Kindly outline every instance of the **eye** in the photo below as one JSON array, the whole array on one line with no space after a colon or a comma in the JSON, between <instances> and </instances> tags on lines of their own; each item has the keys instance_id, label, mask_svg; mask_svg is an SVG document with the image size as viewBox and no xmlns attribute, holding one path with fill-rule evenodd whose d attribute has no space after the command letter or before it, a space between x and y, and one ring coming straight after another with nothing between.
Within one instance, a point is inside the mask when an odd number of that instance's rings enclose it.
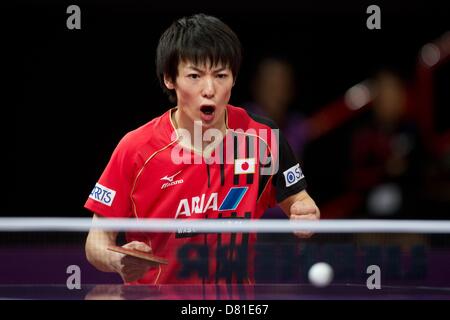
<instances>
[{"instance_id":1,"label":"eye","mask_svg":"<svg viewBox=\"0 0 450 320\"><path fill-rule=\"evenodd\" d=\"M226 73L219 73L217 76L218 78L223 79L227 78L228 76L228 74Z\"/></svg>"},{"instance_id":2,"label":"eye","mask_svg":"<svg viewBox=\"0 0 450 320\"><path fill-rule=\"evenodd\" d=\"M198 79L199 78L199 74L191 73L193 74L188 74L187 77L193 79Z\"/></svg>"}]
</instances>

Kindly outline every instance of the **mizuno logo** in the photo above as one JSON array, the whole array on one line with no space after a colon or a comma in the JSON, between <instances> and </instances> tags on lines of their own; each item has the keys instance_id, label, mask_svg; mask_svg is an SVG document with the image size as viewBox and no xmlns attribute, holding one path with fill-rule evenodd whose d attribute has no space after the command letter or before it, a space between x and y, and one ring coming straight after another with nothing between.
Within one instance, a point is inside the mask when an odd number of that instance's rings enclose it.
<instances>
[{"instance_id":1,"label":"mizuno logo","mask_svg":"<svg viewBox=\"0 0 450 320\"><path fill-rule=\"evenodd\" d=\"M174 177L179 174L182 170L181 170L175 174L171 176L167 176L167 175L164 177L159 180L164 180L169 182L173 182Z\"/></svg>"},{"instance_id":2,"label":"mizuno logo","mask_svg":"<svg viewBox=\"0 0 450 320\"><path fill-rule=\"evenodd\" d=\"M161 186L161 189L165 189L171 186L179 184L181 184L185 181L183 179L179 179L174 181L175 176L177 176L183 170L180 170L180 171L171 176L166 176L160 179L160 180L165 181L169 181L165 183Z\"/></svg>"}]
</instances>

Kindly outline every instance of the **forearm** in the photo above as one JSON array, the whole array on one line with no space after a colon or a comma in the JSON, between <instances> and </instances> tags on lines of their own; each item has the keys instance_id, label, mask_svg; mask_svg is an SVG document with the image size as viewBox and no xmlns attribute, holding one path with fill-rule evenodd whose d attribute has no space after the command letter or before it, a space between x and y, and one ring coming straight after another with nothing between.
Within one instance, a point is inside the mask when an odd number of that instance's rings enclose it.
<instances>
[{"instance_id":1,"label":"forearm","mask_svg":"<svg viewBox=\"0 0 450 320\"><path fill-rule=\"evenodd\" d=\"M95 229L90 229L86 242L85 250L87 259L92 265L101 271L106 272L117 272L118 259L121 257L106 248L110 245L116 245L117 232L108 231ZM100 218L96 215L93 216L93 221L94 221Z\"/></svg>"},{"instance_id":2,"label":"forearm","mask_svg":"<svg viewBox=\"0 0 450 320\"><path fill-rule=\"evenodd\" d=\"M107 249L108 245L114 245L117 233L106 233L102 231L96 230L91 230L88 235L85 248L87 260L95 267L99 270L105 272L115 272L117 271L115 267L117 258L117 254L113 253Z\"/></svg>"}]
</instances>

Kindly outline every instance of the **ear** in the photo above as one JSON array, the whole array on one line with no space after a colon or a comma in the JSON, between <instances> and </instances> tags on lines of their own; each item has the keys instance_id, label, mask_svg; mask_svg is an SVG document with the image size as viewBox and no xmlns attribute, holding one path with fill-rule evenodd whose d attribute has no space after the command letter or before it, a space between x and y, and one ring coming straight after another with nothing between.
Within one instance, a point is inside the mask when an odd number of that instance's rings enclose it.
<instances>
[{"instance_id":1,"label":"ear","mask_svg":"<svg viewBox=\"0 0 450 320\"><path fill-rule=\"evenodd\" d=\"M170 90L171 90L175 89L175 85L168 75L164 75L164 83L166 87Z\"/></svg>"}]
</instances>

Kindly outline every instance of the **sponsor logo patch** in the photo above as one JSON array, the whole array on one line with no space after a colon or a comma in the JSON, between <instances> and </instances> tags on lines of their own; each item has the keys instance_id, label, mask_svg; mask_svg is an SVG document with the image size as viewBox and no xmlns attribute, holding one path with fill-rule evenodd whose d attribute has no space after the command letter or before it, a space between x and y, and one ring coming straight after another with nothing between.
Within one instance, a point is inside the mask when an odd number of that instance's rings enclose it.
<instances>
[{"instance_id":1,"label":"sponsor logo patch","mask_svg":"<svg viewBox=\"0 0 450 320\"><path fill-rule=\"evenodd\" d=\"M114 198L117 192L113 190L101 185L102 184L97 183L91 193L90 192L89 198L90 198L105 205L110 206L112 205Z\"/></svg>"},{"instance_id":2,"label":"sponsor logo patch","mask_svg":"<svg viewBox=\"0 0 450 320\"><path fill-rule=\"evenodd\" d=\"M249 187L232 187L228 192L221 204L219 208L218 203L218 193L213 193L209 195L204 194L190 198L181 199L178 205L177 212L176 210L175 218L182 216L189 217L194 214L204 214L207 210L217 211L221 211L234 210L238 207L247 191Z\"/></svg>"},{"instance_id":3,"label":"sponsor logo patch","mask_svg":"<svg viewBox=\"0 0 450 320\"><path fill-rule=\"evenodd\" d=\"M304 178L304 176L301 169L300 168L299 164L296 164L296 165L283 172L285 179L286 187L288 187L293 185L300 181L300 180Z\"/></svg>"}]
</instances>

